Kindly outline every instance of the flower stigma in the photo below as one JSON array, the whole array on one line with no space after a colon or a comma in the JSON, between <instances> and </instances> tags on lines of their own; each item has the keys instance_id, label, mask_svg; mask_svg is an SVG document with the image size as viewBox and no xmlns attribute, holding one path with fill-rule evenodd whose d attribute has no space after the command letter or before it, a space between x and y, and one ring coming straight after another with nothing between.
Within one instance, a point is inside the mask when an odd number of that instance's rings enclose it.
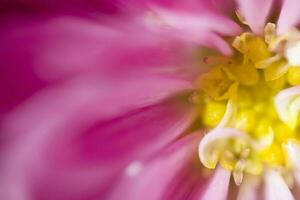
<instances>
[{"instance_id":1,"label":"flower stigma","mask_svg":"<svg viewBox=\"0 0 300 200\"><path fill-rule=\"evenodd\" d=\"M199 144L199 154L202 164L209 169L215 169L218 163L224 168L231 171L236 184L240 185L243 179L244 174L261 175L265 169L275 168L282 172L286 180L290 179L291 171L298 165L293 160L290 152L294 152L295 148L300 149L300 121L297 116L300 108L300 95L299 91L300 79L300 31L292 30L283 35L276 35L275 24L267 23L263 36L259 36L249 32L245 32L233 39L231 44L235 52L231 58L223 59L227 61L212 65L207 73L201 74L196 83L199 89L192 97L192 101L200 107L199 115L201 126L209 130Z\"/></svg>"}]
</instances>

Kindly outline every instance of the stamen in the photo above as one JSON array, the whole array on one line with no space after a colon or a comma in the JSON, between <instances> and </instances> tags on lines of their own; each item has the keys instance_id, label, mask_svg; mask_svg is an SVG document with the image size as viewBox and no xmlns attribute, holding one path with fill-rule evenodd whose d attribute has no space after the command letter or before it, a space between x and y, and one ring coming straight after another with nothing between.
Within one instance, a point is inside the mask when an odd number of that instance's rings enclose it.
<instances>
[{"instance_id":1,"label":"stamen","mask_svg":"<svg viewBox=\"0 0 300 200\"><path fill-rule=\"evenodd\" d=\"M233 172L233 177L236 184L237 185L239 186L242 182L244 174L244 172L243 172L245 168L245 161L243 160L239 160L237 163L235 168Z\"/></svg>"},{"instance_id":2,"label":"stamen","mask_svg":"<svg viewBox=\"0 0 300 200\"><path fill-rule=\"evenodd\" d=\"M236 12L235 13L239 21L243 24L248 25L246 20L245 19L245 18L238 9L234 11Z\"/></svg>"},{"instance_id":3,"label":"stamen","mask_svg":"<svg viewBox=\"0 0 300 200\"><path fill-rule=\"evenodd\" d=\"M264 36L265 36L264 38L266 43L269 44L275 39L276 35L276 25L273 23L267 23L267 24L264 30Z\"/></svg>"}]
</instances>

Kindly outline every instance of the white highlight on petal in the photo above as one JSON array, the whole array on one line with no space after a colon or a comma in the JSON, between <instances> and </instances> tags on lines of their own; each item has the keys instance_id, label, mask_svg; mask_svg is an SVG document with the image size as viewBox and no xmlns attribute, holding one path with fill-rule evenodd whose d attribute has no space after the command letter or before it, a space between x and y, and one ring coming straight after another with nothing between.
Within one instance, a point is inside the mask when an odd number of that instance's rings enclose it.
<instances>
[{"instance_id":1,"label":"white highlight on petal","mask_svg":"<svg viewBox=\"0 0 300 200\"><path fill-rule=\"evenodd\" d=\"M259 176L247 175L244 179L244 180L240 188L238 193L237 200L256 200L257 198L257 192L260 182L260 178Z\"/></svg>"},{"instance_id":2,"label":"white highlight on petal","mask_svg":"<svg viewBox=\"0 0 300 200\"><path fill-rule=\"evenodd\" d=\"M300 68L300 41L299 41L288 45L286 48L285 52L285 56L287 59L289 64L293 66L299 66Z\"/></svg>"},{"instance_id":3,"label":"white highlight on petal","mask_svg":"<svg viewBox=\"0 0 300 200\"><path fill-rule=\"evenodd\" d=\"M289 164L297 170L299 170L300 172L300 158L299 160L300 152L300 143L297 143L299 142L293 140L289 140L284 146L284 150L285 149Z\"/></svg>"},{"instance_id":4,"label":"white highlight on petal","mask_svg":"<svg viewBox=\"0 0 300 200\"><path fill-rule=\"evenodd\" d=\"M265 174L265 198L267 200L294 200L294 198L292 194L284 180L278 171L272 170L267 170Z\"/></svg>"},{"instance_id":5,"label":"white highlight on petal","mask_svg":"<svg viewBox=\"0 0 300 200\"><path fill-rule=\"evenodd\" d=\"M300 108L300 86L296 86L296 87L289 88L282 91L280 93L276 95L275 100L275 107L280 119L289 126L293 129L294 129L297 123L297 119Z\"/></svg>"},{"instance_id":6,"label":"white highlight on petal","mask_svg":"<svg viewBox=\"0 0 300 200\"><path fill-rule=\"evenodd\" d=\"M127 176L131 176L131 177L135 176L139 174L143 167L143 164L142 163L138 161L135 161L131 163L126 167L125 172L125 173Z\"/></svg>"},{"instance_id":7,"label":"white highlight on petal","mask_svg":"<svg viewBox=\"0 0 300 200\"><path fill-rule=\"evenodd\" d=\"M215 129L211 131L204 136L200 142L198 150L200 160L204 166L211 169L215 168L218 161L219 153L221 153L217 151L215 147L218 147L220 151L221 147L220 146L218 146L222 144L217 144L218 141L224 141L227 139L237 138L241 139L246 140L250 139L248 135L245 133L236 129L232 128L223 128L221 129Z\"/></svg>"},{"instance_id":8,"label":"white highlight on petal","mask_svg":"<svg viewBox=\"0 0 300 200\"><path fill-rule=\"evenodd\" d=\"M210 200L214 199L219 200L226 200L228 192L229 185L230 179L230 171L226 170L219 166L215 171L215 173L207 188L202 197L201 200Z\"/></svg>"}]
</instances>

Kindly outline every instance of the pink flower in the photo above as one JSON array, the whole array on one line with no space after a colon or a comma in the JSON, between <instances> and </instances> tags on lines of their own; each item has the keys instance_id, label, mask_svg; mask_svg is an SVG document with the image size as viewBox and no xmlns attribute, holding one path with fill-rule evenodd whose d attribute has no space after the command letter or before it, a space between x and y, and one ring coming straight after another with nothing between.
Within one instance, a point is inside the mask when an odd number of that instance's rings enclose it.
<instances>
[{"instance_id":1,"label":"pink flower","mask_svg":"<svg viewBox=\"0 0 300 200\"><path fill-rule=\"evenodd\" d=\"M248 199L299 199L299 177L300 162L297 156L300 151L300 145L298 113L300 109L300 58L300 33L297 27L300 21L300 4L295 0L274 1L240 0L235 1L219 0L197 0L89 1L32 1L3 1L0 25L1 109L0 199L15 200L77 200L100 199L116 200L202 199Z\"/></svg>"}]
</instances>

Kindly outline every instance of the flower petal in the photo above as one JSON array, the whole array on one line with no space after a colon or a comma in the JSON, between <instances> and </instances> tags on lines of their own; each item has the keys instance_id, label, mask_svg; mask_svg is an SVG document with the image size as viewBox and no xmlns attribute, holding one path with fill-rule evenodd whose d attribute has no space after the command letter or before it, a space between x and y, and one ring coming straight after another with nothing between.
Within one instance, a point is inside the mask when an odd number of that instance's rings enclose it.
<instances>
[{"instance_id":1,"label":"flower petal","mask_svg":"<svg viewBox=\"0 0 300 200\"><path fill-rule=\"evenodd\" d=\"M105 86L103 93L106 96L114 90L116 94L120 92L124 95L129 91L139 95L137 82L140 75L147 79L152 74L170 74L175 77L180 74L175 70L182 69L180 75L184 74L183 67L176 68L184 62L181 52L170 50L171 47L163 48L155 38L149 39L147 36L127 34L111 27L107 27L88 20L81 19L74 17L62 17L52 18L48 20L27 20L24 19L18 20L9 19L7 23L12 21L13 27L8 25L0 27L3 32L1 39L0 57L1 73L1 92L5 98L1 98L1 111L7 111L30 96L39 89L58 80L93 74L103 81L101 85ZM157 84L156 88L168 85L175 88L180 86L171 80L170 84L160 83L156 80L149 81L144 89L149 89L151 84ZM123 85L126 81L127 77L131 77L129 83L132 86L137 88L125 88L117 92L119 86ZM155 94L161 94L165 91L156 91ZM136 37L130 41L129 37ZM174 79L170 76L169 80ZM23 25L14 25L19 23ZM138 99L132 102L138 102ZM133 97L132 94L127 94Z\"/></svg>"},{"instance_id":2,"label":"flower petal","mask_svg":"<svg viewBox=\"0 0 300 200\"><path fill-rule=\"evenodd\" d=\"M215 129L207 133L200 142L199 147L199 157L203 165L209 168L215 168L216 165L218 160L218 153L214 151L214 143L220 140L228 139L233 138L239 138L244 139L248 138L247 134L236 129L232 128L221 128L219 129Z\"/></svg>"},{"instance_id":3,"label":"flower petal","mask_svg":"<svg viewBox=\"0 0 300 200\"><path fill-rule=\"evenodd\" d=\"M286 151L289 164L293 166L296 170L300 171L300 162L299 158L300 150L300 144L297 142L293 140L289 140L284 146L285 151Z\"/></svg>"},{"instance_id":4,"label":"flower petal","mask_svg":"<svg viewBox=\"0 0 300 200\"><path fill-rule=\"evenodd\" d=\"M251 175L246 175L248 176L244 177L242 184L239 189L238 196L237 195L237 200L254 200L258 199L258 193L260 182L260 181L259 177Z\"/></svg>"},{"instance_id":5,"label":"flower petal","mask_svg":"<svg viewBox=\"0 0 300 200\"><path fill-rule=\"evenodd\" d=\"M208 12L204 9L203 13L199 14L199 11L193 12L182 11L182 9L171 9L153 5L151 8L155 19L153 23L149 23L156 29L169 30L167 33L186 40L206 47L215 48L223 53L227 55L231 53L231 51L227 43L222 40L220 36L215 33L223 35L237 35L242 30L235 23L224 16L216 12Z\"/></svg>"},{"instance_id":6,"label":"flower petal","mask_svg":"<svg viewBox=\"0 0 300 200\"><path fill-rule=\"evenodd\" d=\"M265 174L265 199L270 200L276 200L280 199L289 200L294 200L294 198L292 194L287 185L282 177L277 171L273 170L268 170Z\"/></svg>"},{"instance_id":7,"label":"flower petal","mask_svg":"<svg viewBox=\"0 0 300 200\"><path fill-rule=\"evenodd\" d=\"M195 189L199 189L194 186L203 186L198 184L204 181L201 177L201 170L195 166L193 166L193 158L196 148L197 141L200 138L193 135L184 138L178 141L148 161L147 160L139 161L141 164L141 168L139 172L133 175L125 173L117 185L117 187L112 190L110 196L106 199L111 200L127 199L134 200L146 199L144 200L163 199L190 199Z\"/></svg>"},{"instance_id":8,"label":"flower petal","mask_svg":"<svg viewBox=\"0 0 300 200\"><path fill-rule=\"evenodd\" d=\"M168 25L177 29L180 29L188 31L193 31L200 30L197 32L204 31L210 31L219 33L225 35L235 35L240 33L241 29L236 23L224 16L216 12L209 12L201 14L193 12L183 12L185 11L167 9L153 5L152 10L159 16L162 21Z\"/></svg>"},{"instance_id":9,"label":"flower petal","mask_svg":"<svg viewBox=\"0 0 300 200\"><path fill-rule=\"evenodd\" d=\"M218 199L219 200L226 200L227 198L229 186L230 178L231 171L226 170L219 166L215 171L215 173L206 190L203 195L201 199L204 200Z\"/></svg>"},{"instance_id":10,"label":"flower petal","mask_svg":"<svg viewBox=\"0 0 300 200\"><path fill-rule=\"evenodd\" d=\"M275 100L275 106L277 113L282 121L284 122L292 128L296 128L295 127L297 123L297 119L300 108L300 86L294 86L296 87L289 88L282 91L278 94L276 95Z\"/></svg>"},{"instance_id":11,"label":"flower petal","mask_svg":"<svg viewBox=\"0 0 300 200\"><path fill-rule=\"evenodd\" d=\"M115 0L92 1L76 0L68 0L64 1L54 0L2 0L1 9L5 12L17 10L18 11L25 11L29 13L31 12L36 14L36 11L41 12L56 12L54 13L61 12L72 11L72 13L82 14L84 13L88 15L92 12L97 12L109 14L113 14L117 12L119 6L119 2Z\"/></svg>"},{"instance_id":12,"label":"flower petal","mask_svg":"<svg viewBox=\"0 0 300 200\"><path fill-rule=\"evenodd\" d=\"M163 68L164 65L173 66L177 64L181 61L183 51L176 49L168 39L145 30L138 25L129 22L125 24L113 22L107 25L103 23L78 17L66 16L51 17L46 20L42 20L34 19L23 16L12 17L5 21L9 25L4 25L0 28L3 33L1 40L2 45L0 51L1 64L6 66L17 67L19 65L25 64L34 69L37 74L46 79L61 78L62 75L69 75L75 72L81 73L92 69L97 71L99 76L104 73L116 76L126 72L131 72L134 70L148 70L150 66ZM20 56L19 60L12 60L13 56Z\"/></svg>"},{"instance_id":13,"label":"flower petal","mask_svg":"<svg viewBox=\"0 0 300 200\"><path fill-rule=\"evenodd\" d=\"M298 1L296 0L283 0L283 3L280 15L277 23L278 25L278 26L277 30L279 34L283 34L285 32L298 25L300 21L300 5Z\"/></svg>"},{"instance_id":14,"label":"flower petal","mask_svg":"<svg viewBox=\"0 0 300 200\"><path fill-rule=\"evenodd\" d=\"M18 184L12 183L11 188L7 190L12 195L19 190L27 190L19 183L30 182L24 185L33 186L32 190L37 192L40 199L50 199L85 198L87 194L91 194L105 190L107 185L124 165L134 159L154 153L180 135L190 124L192 117L187 109L177 104L175 105L170 102L146 107L147 103L138 107L117 103L127 101L135 104L137 96L130 96L130 90L112 92L106 91L104 85L88 76L86 80L71 81L62 86L45 89L14 110L15 111L5 118L1 132L6 151L5 157L1 157L1 163L5 163L4 177L3 181L8 180L15 180ZM129 114L108 121L108 117L119 115L125 111ZM141 90L135 91L139 93L144 90L143 84L140 80L138 84L131 82L134 86L142 86ZM109 86L126 89L126 83L118 84ZM117 97L122 92L124 96ZM161 86L156 80L151 80L157 83ZM150 92L150 88L144 92ZM113 99L118 100L114 103Z\"/></svg>"},{"instance_id":15,"label":"flower petal","mask_svg":"<svg viewBox=\"0 0 300 200\"><path fill-rule=\"evenodd\" d=\"M273 0L266 0L262 1L258 0L237 0L238 5L241 13L245 18L246 22L247 22L254 33L258 34L262 34L267 18L273 2Z\"/></svg>"}]
</instances>

